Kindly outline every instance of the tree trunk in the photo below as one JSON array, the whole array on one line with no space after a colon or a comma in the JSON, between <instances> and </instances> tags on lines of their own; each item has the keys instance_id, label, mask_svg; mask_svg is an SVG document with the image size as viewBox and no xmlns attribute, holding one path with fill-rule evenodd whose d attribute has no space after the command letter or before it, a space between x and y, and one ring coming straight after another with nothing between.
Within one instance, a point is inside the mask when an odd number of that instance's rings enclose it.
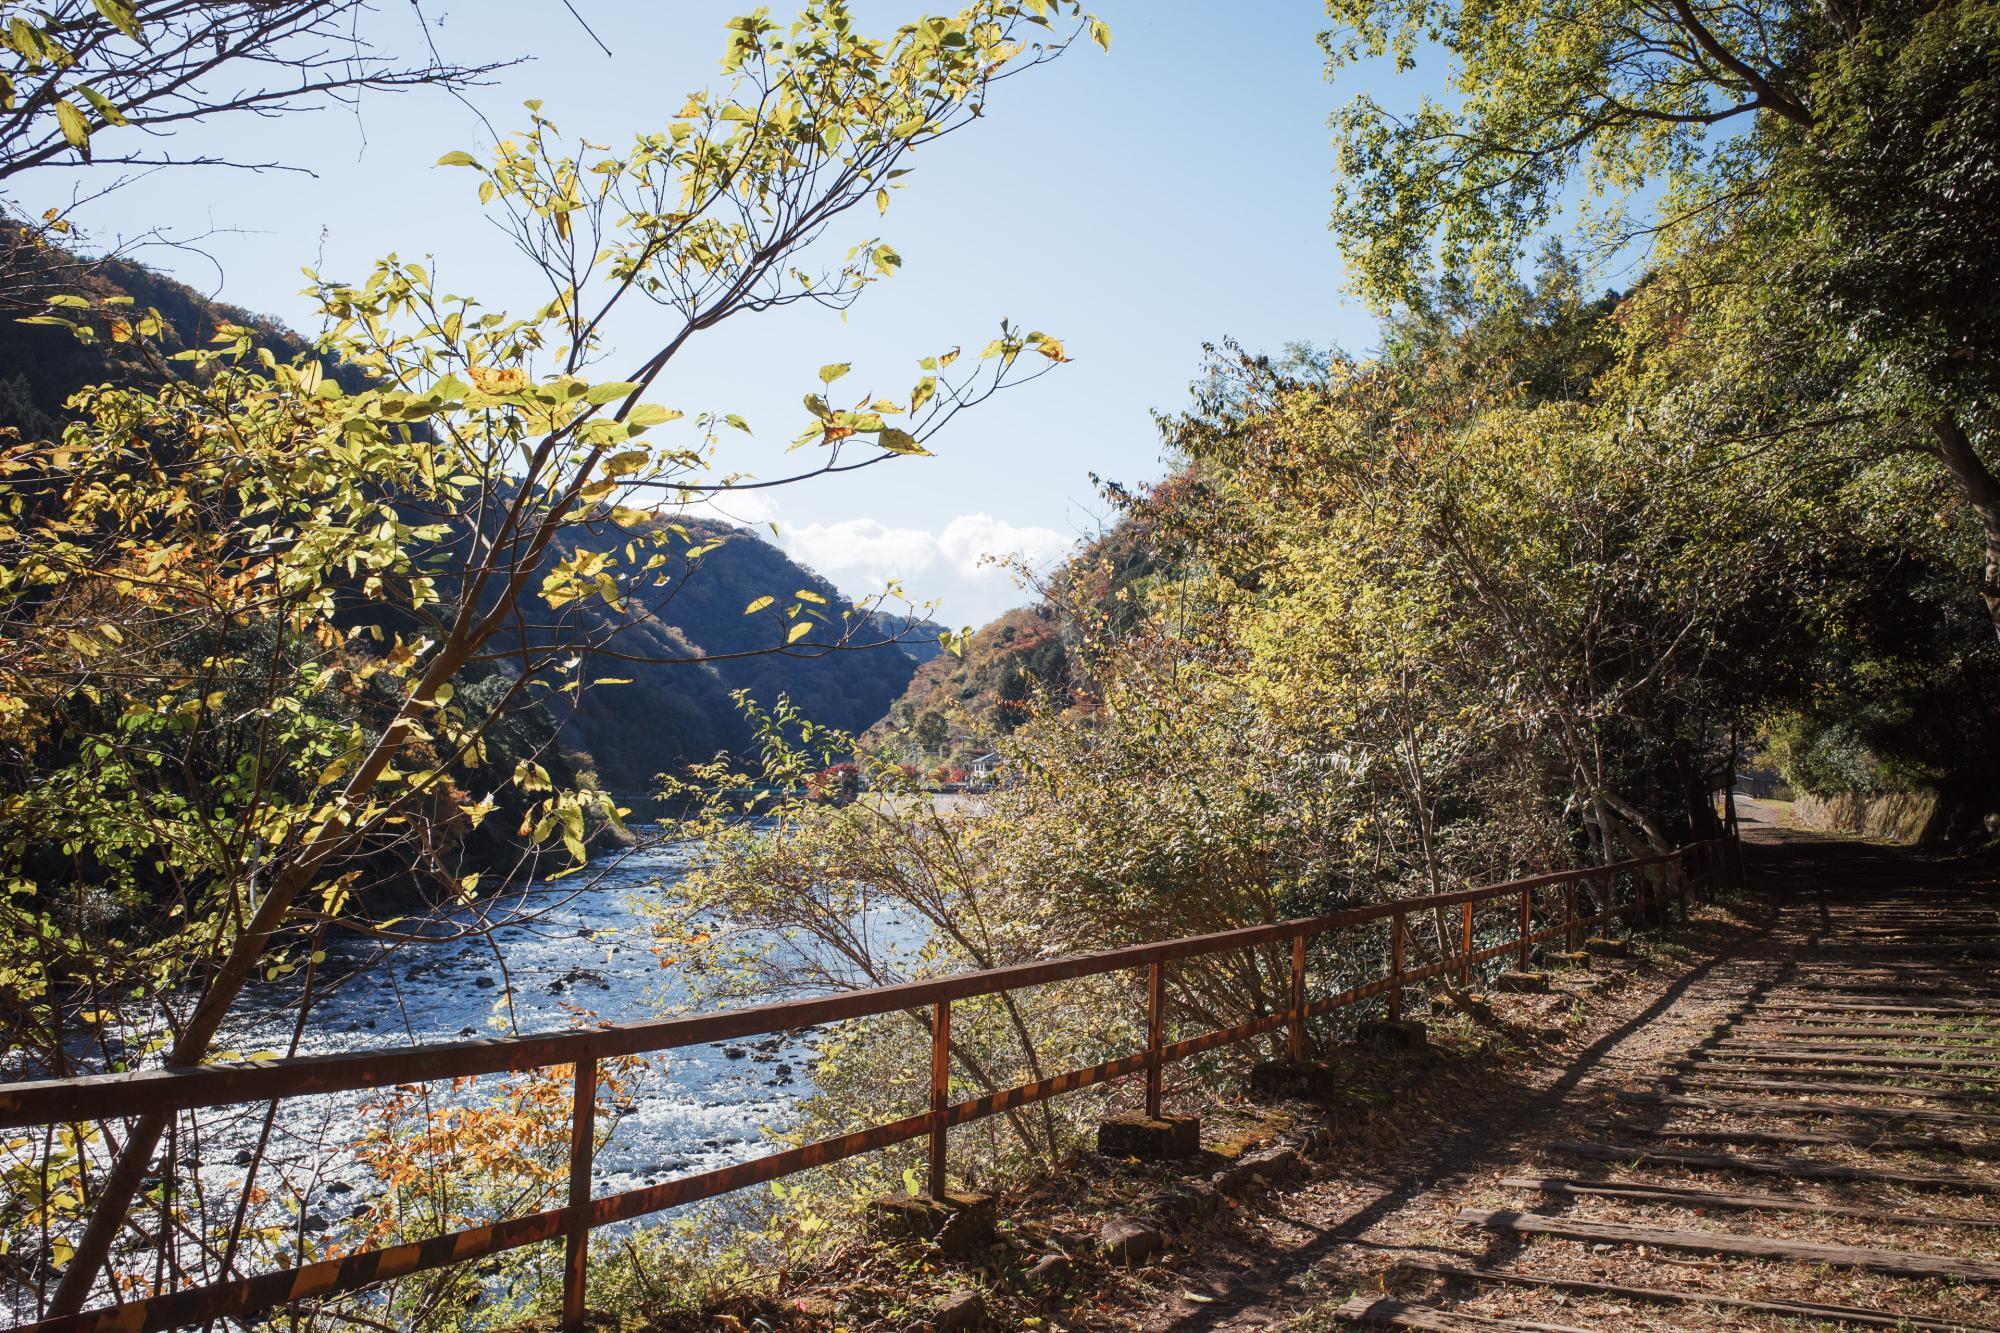
<instances>
[{"instance_id":1,"label":"tree trunk","mask_svg":"<svg viewBox=\"0 0 2000 1333\"><path fill-rule=\"evenodd\" d=\"M249 923L237 937L163 1063L171 1069L198 1066L209 1056L215 1037L273 937L284 927L292 904L327 862L353 844L369 824L337 831L317 830L270 886ZM103 1182L87 1225L50 1300L50 1316L72 1315L82 1309L110 1255L113 1241L150 1167L154 1153L175 1115L171 1112L148 1108L137 1115ZM343 798L349 805L366 798L383 772L403 748L418 709L434 697L442 684L456 676L477 645L462 637L441 649L399 712L344 789Z\"/></svg>"},{"instance_id":2,"label":"tree trunk","mask_svg":"<svg viewBox=\"0 0 2000 1333\"><path fill-rule=\"evenodd\" d=\"M1997 635L2000 635L2000 482L1975 449L1958 420L1945 415L1931 422L1936 452L1980 523L1986 555L1980 592Z\"/></svg>"}]
</instances>

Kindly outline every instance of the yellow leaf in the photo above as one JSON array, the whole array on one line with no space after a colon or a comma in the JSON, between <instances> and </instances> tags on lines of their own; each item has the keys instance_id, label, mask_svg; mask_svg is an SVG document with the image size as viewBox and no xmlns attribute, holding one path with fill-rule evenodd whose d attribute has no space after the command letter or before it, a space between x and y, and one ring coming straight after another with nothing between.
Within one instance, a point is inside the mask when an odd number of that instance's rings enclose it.
<instances>
[{"instance_id":1,"label":"yellow leaf","mask_svg":"<svg viewBox=\"0 0 2000 1333\"><path fill-rule=\"evenodd\" d=\"M66 141L88 157L89 125L80 109L66 99L58 99L55 106L59 128Z\"/></svg>"},{"instance_id":2,"label":"yellow leaf","mask_svg":"<svg viewBox=\"0 0 2000 1333\"><path fill-rule=\"evenodd\" d=\"M517 368L473 367L469 371L473 384L482 392L493 394L507 394L516 393L527 387L530 379L524 370Z\"/></svg>"}]
</instances>

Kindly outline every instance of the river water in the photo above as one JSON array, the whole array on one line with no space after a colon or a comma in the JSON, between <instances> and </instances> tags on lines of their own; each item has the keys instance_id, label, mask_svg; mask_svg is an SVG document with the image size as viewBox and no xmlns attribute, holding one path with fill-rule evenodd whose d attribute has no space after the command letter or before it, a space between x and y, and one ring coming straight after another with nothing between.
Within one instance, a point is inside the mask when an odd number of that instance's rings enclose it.
<instances>
[{"instance_id":1,"label":"river water","mask_svg":"<svg viewBox=\"0 0 2000 1333\"><path fill-rule=\"evenodd\" d=\"M482 908L495 916L533 906L534 920L496 928L485 938L404 944L386 956L371 942L353 939L331 943L315 984L316 997L296 1053L309 1055L563 1029L593 1022L629 1022L660 1017L685 996L672 969L661 967L635 899L680 870L680 852L666 849L631 852L579 891L562 880ZM654 1057L615 1110L615 1129L595 1161L593 1188L599 1195L734 1163L769 1151L764 1130L787 1126L798 1097L810 1089L813 1052L806 1039L780 1036L680 1050ZM365 1111L380 1092L306 1098L283 1107L267 1157L304 1198L303 1209L319 1223L336 1225L378 1188L351 1149L371 1121ZM294 1034L300 986L294 978L245 993L242 1021L227 1033L227 1043L243 1054L288 1051ZM215 1122L201 1168L203 1182L233 1195L261 1125L261 1107ZM496 1004L511 993L514 1026L495 1026ZM450 924L477 924L470 908Z\"/></svg>"}]
</instances>

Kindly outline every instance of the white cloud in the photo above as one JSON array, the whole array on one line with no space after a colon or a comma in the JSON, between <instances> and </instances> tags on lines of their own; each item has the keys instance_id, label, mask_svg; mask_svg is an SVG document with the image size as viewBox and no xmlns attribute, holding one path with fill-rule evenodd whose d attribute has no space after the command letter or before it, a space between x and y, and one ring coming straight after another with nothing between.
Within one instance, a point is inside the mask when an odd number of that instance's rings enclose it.
<instances>
[{"instance_id":1,"label":"white cloud","mask_svg":"<svg viewBox=\"0 0 2000 1333\"><path fill-rule=\"evenodd\" d=\"M1074 541L1048 528L1018 526L983 512L957 516L948 523L937 540L941 550L959 572L968 577L1008 577L1007 571L996 567L988 561L1018 559L1039 572L1068 553Z\"/></svg>"},{"instance_id":2,"label":"white cloud","mask_svg":"<svg viewBox=\"0 0 2000 1333\"><path fill-rule=\"evenodd\" d=\"M940 562L942 552L936 536L914 528L891 528L873 519L851 519L832 524L780 525L780 544L790 555L802 560L850 593L861 591L855 584L879 585L895 579L907 580L933 570Z\"/></svg>"},{"instance_id":3,"label":"white cloud","mask_svg":"<svg viewBox=\"0 0 2000 1333\"><path fill-rule=\"evenodd\" d=\"M678 511L692 517L714 519L757 530L768 537L770 524L778 521L780 512L777 502L765 491L747 490L729 492L705 497L688 504Z\"/></svg>"},{"instance_id":4,"label":"white cloud","mask_svg":"<svg viewBox=\"0 0 2000 1333\"><path fill-rule=\"evenodd\" d=\"M795 525L784 523L771 502L742 503L748 496L731 496L727 504L714 506L712 512L769 534L763 523L778 520L778 544L786 553L822 574L852 598L873 596L895 582L914 603L937 602L934 614L950 624L983 624L1007 608L1028 603L1033 595L1020 586L1009 562L1018 558L1038 570L1049 566L1069 552L1074 539L1052 529L1018 525L983 512L955 516L938 532L908 527L891 527L871 517Z\"/></svg>"}]
</instances>

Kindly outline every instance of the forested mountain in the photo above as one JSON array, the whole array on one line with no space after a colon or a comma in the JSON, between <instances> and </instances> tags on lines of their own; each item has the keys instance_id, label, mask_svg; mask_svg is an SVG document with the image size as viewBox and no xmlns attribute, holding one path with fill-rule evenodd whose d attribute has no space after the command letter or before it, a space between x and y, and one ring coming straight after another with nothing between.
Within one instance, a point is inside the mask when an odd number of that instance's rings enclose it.
<instances>
[{"instance_id":1,"label":"forested mountain","mask_svg":"<svg viewBox=\"0 0 2000 1333\"><path fill-rule=\"evenodd\" d=\"M922 657L937 655L938 628L928 622L856 610L832 585L750 531L723 524L680 521L698 547L713 546L691 565L677 561L675 586L657 621L625 625L610 633L607 646L622 657L592 662L593 674L626 682L588 688L562 725L562 740L586 757L602 785L625 801L656 789L656 776L723 752L746 753L756 742L732 695L742 690L767 708L783 695L817 723L858 734L880 719L910 683ZM848 618L849 637L859 646L837 650L782 651L787 629L775 606L747 616L744 608L776 589L780 596L802 590L825 599L823 614L836 623ZM610 527L599 537L579 540L577 545L616 546L628 538L628 531Z\"/></svg>"},{"instance_id":2,"label":"forested mountain","mask_svg":"<svg viewBox=\"0 0 2000 1333\"><path fill-rule=\"evenodd\" d=\"M918 666L938 654L938 627L920 618L881 612L863 622L839 590L751 531L716 522L680 520L689 546L709 549L694 562L677 561L673 590L657 620L620 627L611 648L643 660L595 663L592 675L627 683L594 686L560 700L528 703L530 733L558 724L567 767L594 771L598 782L627 802L655 788L657 775L752 745L752 736L731 694L742 689L766 706L785 695L823 724L858 733L876 722L904 690ZM119 340L78 341L68 328L0 318L0 430L14 429L27 439L56 432L71 394L90 384L143 382L160 369ZM304 353L307 341L272 320L215 301L144 265L116 259L88 263L46 246L32 266L13 261L35 286L89 292L99 300L128 301L131 312L157 311L164 321L158 344L166 351L204 346L224 326L249 328L280 357ZM852 615L851 648L779 652L787 628L771 615L747 616L744 608L775 588L781 594L805 590L825 600L821 614L835 624ZM607 523L564 541L548 563L581 546L615 547L632 534ZM15 245L35 244L17 229L8 236ZM362 378L349 368L343 377L357 385Z\"/></svg>"}]
</instances>

